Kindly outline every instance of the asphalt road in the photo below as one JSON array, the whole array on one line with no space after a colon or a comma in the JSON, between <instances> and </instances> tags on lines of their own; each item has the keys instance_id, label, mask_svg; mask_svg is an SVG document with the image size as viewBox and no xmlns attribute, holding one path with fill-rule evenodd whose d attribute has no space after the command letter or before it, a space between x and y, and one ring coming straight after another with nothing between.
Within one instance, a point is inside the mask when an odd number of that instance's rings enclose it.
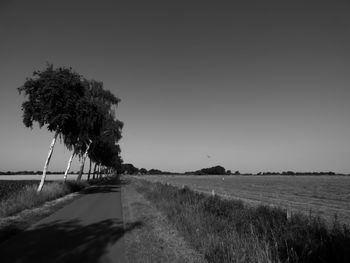
<instances>
[{"instance_id":1,"label":"asphalt road","mask_svg":"<svg viewBox=\"0 0 350 263\"><path fill-rule=\"evenodd\" d=\"M120 187L116 180L104 185L96 186L85 191L80 198L67 205L50 216L40 221L25 231L0 245L0 262L4 263L11 262L46 262L44 263L53 262L101 262L105 263L120 262L125 262L124 257L124 249L123 234L138 226L135 224L123 227L122 217L121 194Z\"/></svg>"}]
</instances>

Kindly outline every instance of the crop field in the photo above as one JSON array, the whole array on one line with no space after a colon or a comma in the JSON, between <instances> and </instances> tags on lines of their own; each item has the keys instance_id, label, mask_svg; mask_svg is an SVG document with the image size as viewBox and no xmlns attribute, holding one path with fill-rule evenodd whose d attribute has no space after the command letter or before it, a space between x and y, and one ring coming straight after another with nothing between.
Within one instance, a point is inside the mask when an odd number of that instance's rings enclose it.
<instances>
[{"instance_id":1,"label":"crop field","mask_svg":"<svg viewBox=\"0 0 350 263\"><path fill-rule=\"evenodd\" d=\"M13 194L19 191L25 187L30 185L37 184L38 184L38 181L30 180L0 180L0 200L6 199L7 198Z\"/></svg>"},{"instance_id":2,"label":"crop field","mask_svg":"<svg viewBox=\"0 0 350 263\"><path fill-rule=\"evenodd\" d=\"M142 176L138 177L154 182L169 183L180 187L184 185L201 192L210 193L214 190L215 194L221 195L227 198L239 199L252 205L260 205L258 204L277 206L288 209L292 212L301 212L308 215L319 216L325 219L329 222L333 222L336 215L339 222L350 225L350 176L176 176L156 175L154 176Z\"/></svg>"}]
</instances>

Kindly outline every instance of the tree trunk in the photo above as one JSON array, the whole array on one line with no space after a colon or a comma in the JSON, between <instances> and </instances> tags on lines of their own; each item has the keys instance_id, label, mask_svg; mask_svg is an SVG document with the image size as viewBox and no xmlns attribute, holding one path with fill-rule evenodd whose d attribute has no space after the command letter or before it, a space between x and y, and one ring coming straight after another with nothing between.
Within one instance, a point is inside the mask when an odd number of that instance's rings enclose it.
<instances>
[{"instance_id":1,"label":"tree trunk","mask_svg":"<svg viewBox=\"0 0 350 263\"><path fill-rule=\"evenodd\" d=\"M97 163L95 163L94 168L93 175L93 179L96 179L96 171Z\"/></svg>"},{"instance_id":2,"label":"tree trunk","mask_svg":"<svg viewBox=\"0 0 350 263\"><path fill-rule=\"evenodd\" d=\"M74 150L73 152L68 162L68 163L64 176L64 181L68 180L67 179L67 176L71 166L72 160L74 156Z\"/></svg>"},{"instance_id":3,"label":"tree trunk","mask_svg":"<svg viewBox=\"0 0 350 263\"><path fill-rule=\"evenodd\" d=\"M89 159L89 167L88 176L87 180L89 181L90 180L91 168L91 162L92 164L90 157Z\"/></svg>"},{"instance_id":4,"label":"tree trunk","mask_svg":"<svg viewBox=\"0 0 350 263\"><path fill-rule=\"evenodd\" d=\"M80 181L82 177L84 169L85 161L85 157L84 159L85 152L81 159L81 165L80 163L79 173L77 179L77 181Z\"/></svg>"},{"instance_id":5,"label":"tree trunk","mask_svg":"<svg viewBox=\"0 0 350 263\"><path fill-rule=\"evenodd\" d=\"M80 181L82 177L84 166L85 161L88 153L89 148L91 144L91 140L90 143L89 143L85 152L83 156L82 155L82 159L81 161L79 174L77 178L77 181Z\"/></svg>"},{"instance_id":6,"label":"tree trunk","mask_svg":"<svg viewBox=\"0 0 350 263\"><path fill-rule=\"evenodd\" d=\"M47 169L51 158L55 143L58 135L58 131L56 131L53 139L51 143L47 159L46 160L44 167L43 172L40 183L38 187L37 192L41 192L42 189L45 181Z\"/></svg>"}]
</instances>

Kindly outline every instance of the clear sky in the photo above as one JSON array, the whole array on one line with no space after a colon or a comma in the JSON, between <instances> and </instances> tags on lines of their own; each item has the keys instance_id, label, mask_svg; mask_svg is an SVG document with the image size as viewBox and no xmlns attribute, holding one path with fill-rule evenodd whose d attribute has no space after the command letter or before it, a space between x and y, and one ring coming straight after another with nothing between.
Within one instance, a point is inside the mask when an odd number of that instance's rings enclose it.
<instances>
[{"instance_id":1,"label":"clear sky","mask_svg":"<svg viewBox=\"0 0 350 263\"><path fill-rule=\"evenodd\" d=\"M182 172L218 165L234 171L248 172L292 170L299 171L330 171L350 173L350 4L349 0L287 1L190 1L85 1L42 1L0 0L0 170L42 170L53 134L36 126L31 131L22 125L20 104L25 100L16 90L35 69L44 69L46 61L58 66L70 66L85 77L102 81L105 87L121 99L117 117L125 123L121 144L123 160L140 167ZM58 144L51 160L50 170L64 170L70 152ZM77 160L72 169L77 170Z\"/></svg>"}]
</instances>

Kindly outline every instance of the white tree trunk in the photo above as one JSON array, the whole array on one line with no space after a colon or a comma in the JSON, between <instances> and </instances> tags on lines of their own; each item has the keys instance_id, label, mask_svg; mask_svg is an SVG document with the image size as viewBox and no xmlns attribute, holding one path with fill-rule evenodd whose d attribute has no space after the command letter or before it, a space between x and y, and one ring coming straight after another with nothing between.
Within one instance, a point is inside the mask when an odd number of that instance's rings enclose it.
<instances>
[{"instance_id":1,"label":"white tree trunk","mask_svg":"<svg viewBox=\"0 0 350 263\"><path fill-rule=\"evenodd\" d=\"M64 176L64 181L68 180L67 179L67 176L71 166L72 160L74 156L74 150L73 152L68 162L68 163Z\"/></svg>"},{"instance_id":2,"label":"white tree trunk","mask_svg":"<svg viewBox=\"0 0 350 263\"><path fill-rule=\"evenodd\" d=\"M51 143L47 159L46 160L44 167L43 172L40 183L38 187L37 192L41 192L42 189L45 181L46 175L46 174L48 167L52 154L54 147L58 134L57 130Z\"/></svg>"},{"instance_id":3,"label":"white tree trunk","mask_svg":"<svg viewBox=\"0 0 350 263\"><path fill-rule=\"evenodd\" d=\"M85 161L87 157L89 148L91 144L91 141L90 141L84 154L82 157L82 160L81 161L79 174L77 178L77 181L80 181L82 177L84 166Z\"/></svg>"},{"instance_id":4,"label":"white tree trunk","mask_svg":"<svg viewBox=\"0 0 350 263\"><path fill-rule=\"evenodd\" d=\"M93 179L96 179L96 170L97 164L96 162L94 166Z\"/></svg>"}]
</instances>

